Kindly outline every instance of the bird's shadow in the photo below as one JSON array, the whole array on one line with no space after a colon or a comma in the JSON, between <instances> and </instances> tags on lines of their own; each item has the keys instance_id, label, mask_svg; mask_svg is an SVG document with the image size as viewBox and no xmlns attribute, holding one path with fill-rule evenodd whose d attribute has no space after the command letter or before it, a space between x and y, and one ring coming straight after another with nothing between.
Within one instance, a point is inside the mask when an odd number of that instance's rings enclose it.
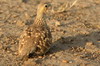
<instances>
[{"instance_id":1,"label":"bird's shadow","mask_svg":"<svg viewBox=\"0 0 100 66\"><path fill-rule=\"evenodd\" d=\"M79 35L67 37L67 36L63 38L64 37L62 37L53 43L54 45L50 50L48 53L51 54L58 52L67 50L71 48L72 47L83 47L84 48L87 42L93 42L93 43L98 45L99 44L100 44L98 41L100 41L100 37L99 39L100 35L100 31L95 31L97 32L91 32L93 33L83 35Z\"/></svg>"}]
</instances>

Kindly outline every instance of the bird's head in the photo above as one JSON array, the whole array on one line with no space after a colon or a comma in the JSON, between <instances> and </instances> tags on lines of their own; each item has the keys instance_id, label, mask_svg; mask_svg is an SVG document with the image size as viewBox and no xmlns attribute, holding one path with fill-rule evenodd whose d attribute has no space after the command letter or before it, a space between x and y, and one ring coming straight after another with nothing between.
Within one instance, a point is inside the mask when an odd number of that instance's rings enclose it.
<instances>
[{"instance_id":1,"label":"bird's head","mask_svg":"<svg viewBox=\"0 0 100 66\"><path fill-rule=\"evenodd\" d=\"M41 3L40 5L39 3L37 10L37 14L40 15L46 13L49 9L51 5L50 3Z\"/></svg>"}]
</instances>

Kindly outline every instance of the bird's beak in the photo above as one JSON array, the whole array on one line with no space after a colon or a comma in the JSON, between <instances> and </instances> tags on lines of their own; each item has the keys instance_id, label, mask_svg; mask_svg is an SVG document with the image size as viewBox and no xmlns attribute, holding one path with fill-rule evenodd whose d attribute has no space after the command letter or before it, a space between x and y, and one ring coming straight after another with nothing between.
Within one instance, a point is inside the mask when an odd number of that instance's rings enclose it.
<instances>
[{"instance_id":1,"label":"bird's beak","mask_svg":"<svg viewBox=\"0 0 100 66\"><path fill-rule=\"evenodd\" d=\"M48 13L48 11L49 13L52 7L51 4L48 4L47 7L48 7L46 12Z\"/></svg>"}]
</instances>

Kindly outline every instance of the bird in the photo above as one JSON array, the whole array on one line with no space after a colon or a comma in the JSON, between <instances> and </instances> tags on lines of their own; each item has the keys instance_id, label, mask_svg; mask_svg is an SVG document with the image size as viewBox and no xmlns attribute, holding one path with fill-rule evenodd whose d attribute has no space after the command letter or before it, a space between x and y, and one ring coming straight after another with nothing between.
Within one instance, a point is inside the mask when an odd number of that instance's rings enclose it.
<instances>
[{"instance_id":1,"label":"bird","mask_svg":"<svg viewBox=\"0 0 100 66\"><path fill-rule=\"evenodd\" d=\"M33 24L27 27L21 34L20 39L19 37L19 42L18 53L22 60L23 59L30 57L29 56L29 54L44 55L47 51L48 53L48 51L52 45L52 37L49 26L48 27L47 23L45 19L45 16L48 11L50 6L51 6L50 3L40 3L38 6L37 10L37 14Z\"/></svg>"}]
</instances>

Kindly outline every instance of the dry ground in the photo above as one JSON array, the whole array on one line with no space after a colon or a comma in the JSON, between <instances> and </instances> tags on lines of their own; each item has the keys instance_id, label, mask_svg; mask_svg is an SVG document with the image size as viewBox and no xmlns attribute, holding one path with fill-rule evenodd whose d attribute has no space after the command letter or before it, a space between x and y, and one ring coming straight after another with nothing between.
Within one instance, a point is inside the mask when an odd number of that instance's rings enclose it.
<instances>
[{"instance_id":1,"label":"dry ground","mask_svg":"<svg viewBox=\"0 0 100 66\"><path fill-rule=\"evenodd\" d=\"M0 66L40 66L100 66L100 0L79 0L71 9L61 13L53 14L47 14L47 18L46 20L51 29L52 34L53 38L53 43L54 45L46 55L42 57L37 57L31 58L24 62L19 60L16 55L18 47L18 39L21 33L25 28L33 23L34 18L36 15L36 7L40 0L30 0L26 2L28 3L22 3L21 0L0 0ZM65 2L71 3L75 0L53 0L52 3L52 4L55 9L55 10Z\"/></svg>"}]
</instances>

